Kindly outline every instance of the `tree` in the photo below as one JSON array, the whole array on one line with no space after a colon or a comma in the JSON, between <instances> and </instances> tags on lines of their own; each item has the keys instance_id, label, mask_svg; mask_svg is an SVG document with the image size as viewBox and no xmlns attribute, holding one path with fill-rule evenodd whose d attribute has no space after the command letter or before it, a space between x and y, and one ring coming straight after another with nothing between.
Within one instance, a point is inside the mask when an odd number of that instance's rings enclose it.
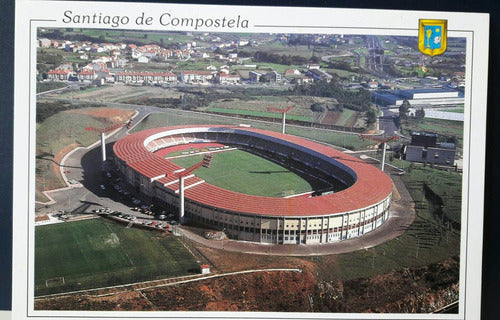
<instances>
[{"instance_id":1,"label":"tree","mask_svg":"<svg viewBox=\"0 0 500 320\"><path fill-rule=\"evenodd\" d=\"M420 108L415 111L415 118L418 119L423 119L425 116L425 112L423 108Z\"/></svg>"},{"instance_id":2,"label":"tree","mask_svg":"<svg viewBox=\"0 0 500 320\"><path fill-rule=\"evenodd\" d=\"M372 109L371 109L366 112L367 122L368 124L372 124L376 122L377 117L376 112Z\"/></svg>"},{"instance_id":3,"label":"tree","mask_svg":"<svg viewBox=\"0 0 500 320\"><path fill-rule=\"evenodd\" d=\"M409 109L411 106L408 100L406 99L405 99L399 108L399 115L400 119L407 119L409 113Z\"/></svg>"},{"instance_id":4,"label":"tree","mask_svg":"<svg viewBox=\"0 0 500 320\"><path fill-rule=\"evenodd\" d=\"M310 106L311 111L316 112L324 112L326 111L326 107L324 103L315 103Z\"/></svg>"},{"instance_id":5,"label":"tree","mask_svg":"<svg viewBox=\"0 0 500 320\"><path fill-rule=\"evenodd\" d=\"M310 62L313 63L318 64L320 62L320 58L317 56L313 56L310 58Z\"/></svg>"}]
</instances>

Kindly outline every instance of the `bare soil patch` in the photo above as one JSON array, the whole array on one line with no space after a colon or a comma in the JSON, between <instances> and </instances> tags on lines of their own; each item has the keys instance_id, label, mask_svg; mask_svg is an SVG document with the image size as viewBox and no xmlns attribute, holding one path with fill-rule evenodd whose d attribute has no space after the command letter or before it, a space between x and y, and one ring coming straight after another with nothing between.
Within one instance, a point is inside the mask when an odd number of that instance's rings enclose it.
<instances>
[{"instance_id":1,"label":"bare soil patch","mask_svg":"<svg viewBox=\"0 0 500 320\"><path fill-rule=\"evenodd\" d=\"M96 310L117 311L129 310L146 311L152 311L154 309L150 302L141 295L139 291L129 291L125 292L103 297L83 295L78 295L55 298L41 299L35 301L35 310L85 310L92 311Z\"/></svg>"},{"instance_id":2,"label":"bare soil patch","mask_svg":"<svg viewBox=\"0 0 500 320\"><path fill-rule=\"evenodd\" d=\"M70 113L87 115L104 122L109 123L118 123L123 122L127 120L133 116L135 112L133 110L129 110L110 108L94 108L90 109L77 109L64 111Z\"/></svg>"},{"instance_id":3,"label":"bare soil patch","mask_svg":"<svg viewBox=\"0 0 500 320\"><path fill-rule=\"evenodd\" d=\"M336 125L342 113L338 112L327 111L325 116L321 122L323 124L332 125Z\"/></svg>"},{"instance_id":4,"label":"bare soil patch","mask_svg":"<svg viewBox=\"0 0 500 320\"><path fill-rule=\"evenodd\" d=\"M341 281L332 275L337 268L336 257L332 256L293 259L303 267L303 272L271 271L225 276L176 285L136 291L121 292L108 296L88 296L82 294L64 297L36 300L35 308L39 310L108 310L112 311L127 310L199 311L259 311L282 312L326 312L371 313L429 313L458 299L458 278L459 268L458 259L449 259L439 263L413 268L405 268L370 277ZM213 259L217 257L229 262L233 269L243 270L259 266L271 257L235 254L219 250L203 251ZM267 262L266 267L271 267L279 262L273 259ZM276 260L283 259L285 265L290 264L288 258L276 257ZM218 263L219 268L228 266Z\"/></svg>"},{"instance_id":5,"label":"bare soil patch","mask_svg":"<svg viewBox=\"0 0 500 320\"><path fill-rule=\"evenodd\" d=\"M314 280L311 274L307 273L289 272L280 271L278 272L263 272L230 276L205 280L190 284L148 290L144 292L151 302L160 310L178 311L182 310L203 311L285 311L305 311L310 310L309 305L308 295L313 293L314 287ZM277 298L286 295L286 299Z\"/></svg>"}]
</instances>

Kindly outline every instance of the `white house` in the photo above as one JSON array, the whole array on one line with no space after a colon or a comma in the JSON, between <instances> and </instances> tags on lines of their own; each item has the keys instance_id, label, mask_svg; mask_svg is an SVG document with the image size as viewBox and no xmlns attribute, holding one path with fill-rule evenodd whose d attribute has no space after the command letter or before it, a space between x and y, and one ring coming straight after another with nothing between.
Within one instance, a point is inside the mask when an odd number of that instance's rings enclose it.
<instances>
[{"instance_id":1,"label":"white house","mask_svg":"<svg viewBox=\"0 0 500 320\"><path fill-rule=\"evenodd\" d=\"M174 73L168 72L147 72L123 71L121 72L116 72L115 77L116 82L132 83L143 84L141 83L152 84L156 84L173 83L177 82L177 77Z\"/></svg>"},{"instance_id":2,"label":"white house","mask_svg":"<svg viewBox=\"0 0 500 320\"><path fill-rule=\"evenodd\" d=\"M78 73L78 80L82 82L91 82L97 78L97 75L95 71L93 70L84 69Z\"/></svg>"},{"instance_id":3,"label":"white house","mask_svg":"<svg viewBox=\"0 0 500 320\"><path fill-rule=\"evenodd\" d=\"M182 71L181 74L181 81L185 83L196 83L201 84L209 82L213 79L213 72L209 71Z\"/></svg>"},{"instance_id":4,"label":"white house","mask_svg":"<svg viewBox=\"0 0 500 320\"><path fill-rule=\"evenodd\" d=\"M232 75L222 72L221 72L216 75L216 82L220 84L236 84L241 82L241 77L238 75Z\"/></svg>"},{"instance_id":5,"label":"white house","mask_svg":"<svg viewBox=\"0 0 500 320\"><path fill-rule=\"evenodd\" d=\"M150 58L149 58L145 56L142 56L138 58L138 62L141 63L148 63L150 62Z\"/></svg>"},{"instance_id":6,"label":"white house","mask_svg":"<svg viewBox=\"0 0 500 320\"><path fill-rule=\"evenodd\" d=\"M72 75L72 71L68 69L58 69L56 70L51 70L47 72L47 79L54 81L63 81L68 80L71 75Z\"/></svg>"}]
</instances>

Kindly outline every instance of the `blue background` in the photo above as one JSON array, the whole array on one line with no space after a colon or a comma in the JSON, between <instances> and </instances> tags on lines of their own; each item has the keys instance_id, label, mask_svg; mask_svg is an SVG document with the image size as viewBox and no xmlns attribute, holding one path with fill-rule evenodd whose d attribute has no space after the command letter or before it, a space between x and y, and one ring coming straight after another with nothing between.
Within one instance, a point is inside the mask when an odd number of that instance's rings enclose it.
<instances>
[{"instance_id":1,"label":"blue background","mask_svg":"<svg viewBox=\"0 0 500 320\"><path fill-rule=\"evenodd\" d=\"M440 40L437 44L434 40L436 36L442 37L442 32L441 27L437 26L424 26L424 34L425 40L424 44L426 48L434 49L438 49L441 48L441 42ZM430 30L430 34L429 36L427 35Z\"/></svg>"}]
</instances>

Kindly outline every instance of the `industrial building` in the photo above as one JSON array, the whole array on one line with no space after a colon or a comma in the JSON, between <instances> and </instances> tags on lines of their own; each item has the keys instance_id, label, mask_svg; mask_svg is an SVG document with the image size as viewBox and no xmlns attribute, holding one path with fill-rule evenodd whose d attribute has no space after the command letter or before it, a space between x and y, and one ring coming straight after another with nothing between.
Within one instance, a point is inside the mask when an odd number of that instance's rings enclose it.
<instances>
[{"instance_id":1,"label":"industrial building","mask_svg":"<svg viewBox=\"0 0 500 320\"><path fill-rule=\"evenodd\" d=\"M406 161L429 163L431 164L450 165L454 165L456 151L455 143L444 142L438 143L437 141L438 135L434 133L420 132L413 132L411 142L406 148Z\"/></svg>"},{"instance_id":2,"label":"industrial building","mask_svg":"<svg viewBox=\"0 0 500 320\"><path fill-rule=\"evenodd\" d=\"M375 103L379 105L394 106L400 106L406 99L412 106L433 105L455 105L464 103L464 96L460 91L452 89L442 88L420 88L422 89L400 90L392 90L376 91L372 92L372 97Z\"/></svg>"}]
</instances>

